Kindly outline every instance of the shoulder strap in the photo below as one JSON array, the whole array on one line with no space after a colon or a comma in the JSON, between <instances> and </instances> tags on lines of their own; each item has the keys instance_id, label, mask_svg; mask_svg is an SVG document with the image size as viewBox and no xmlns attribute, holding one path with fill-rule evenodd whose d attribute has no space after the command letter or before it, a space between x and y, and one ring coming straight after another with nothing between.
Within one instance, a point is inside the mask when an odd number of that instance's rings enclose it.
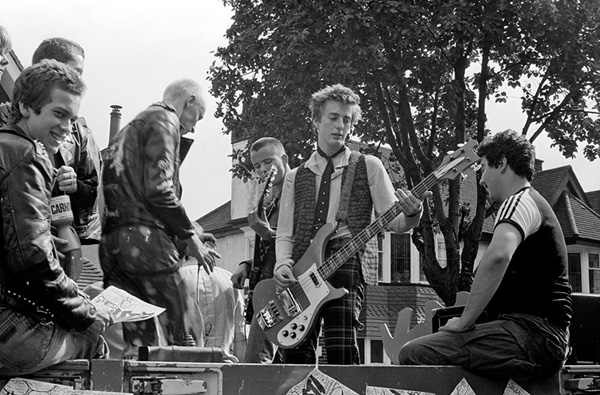
<instances>
[{"instance_id":1,"label":"shoulder strap","mask_svg":"<svg viewBox=\"0 0 600 395\"><path fill-rule=\"evenodd\" d=\"M347 220L349 203L351 192L353 182L357 163L362 154L352 151L349 158L349 164L347 169L345 178L344 182L342 186L340 202L338 210L336 214L336 222L344 222Z\"/></svg>"}]
</instances>

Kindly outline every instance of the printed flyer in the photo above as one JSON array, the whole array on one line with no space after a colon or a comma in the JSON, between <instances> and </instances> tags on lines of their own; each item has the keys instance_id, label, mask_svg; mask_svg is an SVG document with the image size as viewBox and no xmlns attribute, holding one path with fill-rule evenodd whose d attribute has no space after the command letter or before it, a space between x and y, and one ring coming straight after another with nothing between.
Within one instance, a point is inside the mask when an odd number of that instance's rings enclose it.
<instances>
[{"instance_id":1,"label":"printed flyer","mask_svg":"<svg viewBox=\"0 0 600 395\"><path fill-rule=\"evenodd\" d=\"M155 317L162 313L166 309L145 302L125 291L113 286L110 286L97 296L92 299L92 303L104 305L111 311L116 323L121 322L133 322L140 321Z\"/></svg>"},{"instance_id":2,"label":"printed flyer","mask_svg":"<svg viewBox=\"0 0 600 395\"><path fill-rule=\"evenodd\" d=\"M436 395L436 394L428 392L409 390L395 389L378 387L366 386L366 395Z\"/></svg>"},{"instance_id":3,"label":"printed flyer","mask_svg":"<svg viewBox=\"0 0 600 395\"><path fill-rule=\"evenodd\" d=\"M307 377L298 384L291 388L287 393L287 395L360 395L331 377L324 374L316 368L310 372Z\"/></svg>"},{"instance_id":4,"label":"printed flyer","mask_svg":"<svg viewBox=\"0 0 600 395\"><path fill-rule=\"evenodd\" d=\"M11 378L0 391L0 395L113 395L118 393L99 391L72 389L71 387L47 382L21 378ZM119 393L121 395L127 395L127 393Z\"/></svg>"}]
</instances>

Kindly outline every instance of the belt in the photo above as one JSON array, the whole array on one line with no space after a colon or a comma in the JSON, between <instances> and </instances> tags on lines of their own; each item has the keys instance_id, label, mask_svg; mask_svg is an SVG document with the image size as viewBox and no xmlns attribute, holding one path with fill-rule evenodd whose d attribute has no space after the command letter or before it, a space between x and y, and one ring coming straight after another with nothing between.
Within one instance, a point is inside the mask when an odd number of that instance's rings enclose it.
<instances>
[{"instance_id":1,"label":"belt","mask_svg":"<svg viewBox=\"0 0 600 395\"><path fill-rule=\"evenodd\" d=\"M54 314L44 306L11 290L6 289L1 301L7 306L15 310L29 313L34 315L44 322L49 322L54 320Z\"/></svg>"}]
</instances>

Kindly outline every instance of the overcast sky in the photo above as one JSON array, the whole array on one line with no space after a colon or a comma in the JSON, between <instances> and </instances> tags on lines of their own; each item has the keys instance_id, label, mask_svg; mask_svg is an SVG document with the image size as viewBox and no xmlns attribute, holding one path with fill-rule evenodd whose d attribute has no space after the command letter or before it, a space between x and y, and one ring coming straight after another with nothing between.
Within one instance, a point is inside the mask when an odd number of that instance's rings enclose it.
<instances>
[{"instance_id":1,"label":"overcast sky","mask_svg":"<svg viewBox=\"0 0 600 395\"><path fill-rule=\"evenodd\" d=\"M83 75L88 87L80 112L86 119L100 147L105 148L108 142L110 105L117 104L123 106L122 126L154 101L160 100L163 90L171 81L185 77L195 78L208 88L207 74L216 48L227 44L224 35L231 22L231 12L224 7L221 0L175 0L163 1L149 0L93 1L71 0L22 0L2 2L0 24L7 28L13 38L13 48L24 66L30 66L32 53L43 39L55 36L67 37L81 44L86 52L85 71ZM230 158L231 149L229 136L223 135L221 122L213 116L216 106L211 98L205 118L197 125L194 144L181 170L184 192L183 201L190 217L195 220L229 200L231 187ZM571 164L585 192L600 189L600 160L590 164L580 153L577 160L566 160L543 139L536 143L538 157L544 160L545 169ZM509 128L520 130L524 119L517 96L512 96L508 105L494 107L488 115L490 128L495 132Z\"/></svg>"}]
</instances>

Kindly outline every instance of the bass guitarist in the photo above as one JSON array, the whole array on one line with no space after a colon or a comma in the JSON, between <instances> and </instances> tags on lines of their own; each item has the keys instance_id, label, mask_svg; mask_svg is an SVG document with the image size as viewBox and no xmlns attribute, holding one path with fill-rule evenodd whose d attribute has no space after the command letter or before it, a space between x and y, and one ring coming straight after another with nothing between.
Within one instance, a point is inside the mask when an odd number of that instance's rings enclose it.
<instances>
[{"instance_id":1,"label":"bass guitarist","mask_svg":"<svg viewBox=\"0 0 600 395\"><path fill-rule=\"evenodd\" d=\"M317 149L306 162L286 175L281 199L276 244L277 260L274 277L278 289L282 290L297 283L291 267L304 255L317 231L325 223L338 223L339 227L325 248L325 259L336 252L350 239L371 223L374 209L378 215L399 203L403 213L390 222L387 228L398 233L405 232L419 223L423 203L409 192L395 191L383 165L375 156L353 153L345 145L348 135L361 117L360 98L350 89L339 84L327 87L313 94L310 103L313 124L317 133ZM365 284L376 285L378 279L377 238L371 240L363 250L346 261L328 280L333 287L346 289L348 293L339 299L332 300L323 307L312 332L308 336L305 342L296 347L282 350L284 364L314 364L321 317L324 319L324 334L327 363L343 365L360 364L356 337L359 324L359 316L365 297ZM330 161L331 176L325 176ZM430 196L429 191L422 196Z\"/></svg>"},{"instance_id":2,"label":"bass guitarist","mask_svg":"<svg viewBox=\"0 0 600 395\"><path fill-rule=\"evenodd\" d=\"M245 279L249 278L250 299L247 304L246 321L250 325L244 361L246 363L272 363L276 359L277 347L267 339L257 323L253 313L251 296L253 289L260 280L272 278L275 261L275 235L279 209L279 199L284 179L289 170L288 159L283 146L278 139L270 137L264 137L254 142L250 149L250 159L255 171L260 178L264 179L266 184L257 207L249 213L248 218L249 225L256 233L254 260L241 262L231 279L235 288L243 289Z\"/></svg>"}]
</instances>

